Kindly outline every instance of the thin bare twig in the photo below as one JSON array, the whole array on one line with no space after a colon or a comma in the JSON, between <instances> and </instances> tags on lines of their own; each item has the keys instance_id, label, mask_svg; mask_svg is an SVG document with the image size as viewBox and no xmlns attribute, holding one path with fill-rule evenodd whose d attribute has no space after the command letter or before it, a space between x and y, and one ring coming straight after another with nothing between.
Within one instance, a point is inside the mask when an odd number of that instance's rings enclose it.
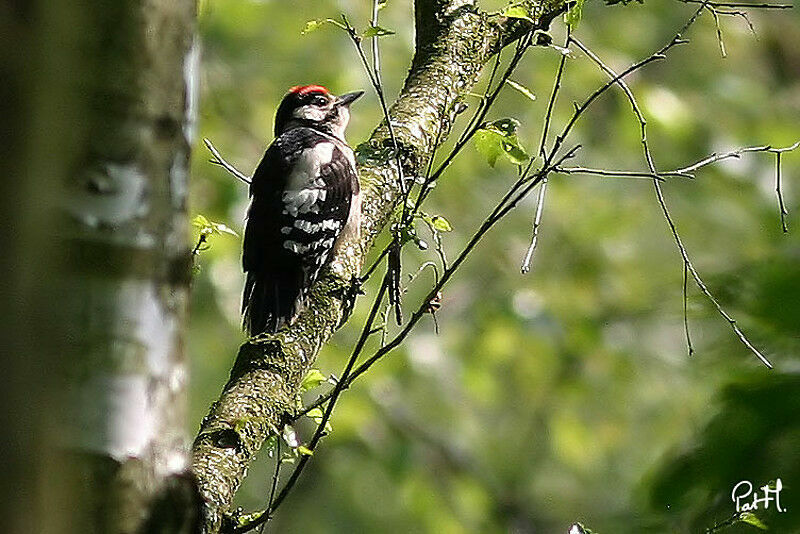
<instances>
[{"instance_id":1,"label":"thin bare twig","mask_svg":"<svg viewBox=\"0 0 800 534\"><path fill-rule=\"evenodd\" d=\"M530 243L522 264L521 269L522 274L527 274L530 270L533 253L536 247L538 240L538 232L540 227L548 181L546 178L543 178L538 194L535 215L532 228L532 235Z\"/></svg>"},{"instance_id":2,"label":"thin bare twig","mask_svg":"<svg viewBox=\"0 0 800 534\"><path fill-rule=\"evenodd\" d=\"M758 35L754 26L747 12L739 10L727 10L720 8L714 8L719 15L723 15L737 17L737 16L743 19L747 25L749 29L755 38L758 39Z\"/></svg>"},{"instance_id":3,"label":"thin bare twig","mask_svg":"<svg viewBox=\"0 0 800 534\"><path fill-rule=\"evenodd\" d=\"M706 2L702 0L680 0L681 2L689 4L702 4L706 6L710 6L716 8L737 8L760 9L792 9L794 4L774 4L766 2L758 3L734 2L724 2L710 1Z\"/></svg>"},{"instance_id":4,"label":"thin bare twig","mask_svg":"<svg viewBox=\"0 0 800 534\"><path fill-rule=\"evenodd\" d=\"M788 233L788 228L786 218L788 216L788 212L785 206L783 198L781 182L781 152L776 152L776 191L780 215L781 226L784 233Z\"/></svg>"},{"instance_id":5,"label":"thin bare twig","mask_svg":"<svg viewBox=\"0 0 800 534\"><path fill-rule=\"evenodd\" d=\"M786 219L788 212L783 198L781 177L781 155L786 152L790 152L800 148L800 140L792 145L781 148L775 148L770 145L765 145L746 147L719 154L714 153L706 157L691 165L672 171L660 173L660 176L678 175L683 176L704 167L726 159L735 158L739 158L742 154L749 153L767 152L775 154L776 158L776 191L782 230L784 233L788 233L788 225Z\"/></svg>"},{"instance_id":6,"label":"thin bare twig","mask_svg":"<svg viewBox=\"0 0 800 534\"><path fill-rule=\"evenodd\" d=\"M556 167L553 171L557 173L566 174L583 174L607 177L628 178L659 179L663 181L665 177L670 176L686 178L694 178L692 174L673 172L662 172L658 175L643 171L634 171L616 170L600 169L581 167Z\"/></svg>"},{"instance_id":7,"label":"thin bare twig","mask_svg":"<svg viewBox=\"0 0 800 534\"><path fill-rule=\"evenodd\" d=\"M525 274L529 272L533 254L538 242L538 232L541 222L548 180L545 174L542 181L537 199L536 209L532 226L531 238L529 246L521 266L521 273ZM549 131L550 123L556 99L559 92L567 58L567 53L562 53L557 70L556 77L550 97L545 115L538 153L539 157L544 161L546 157L545 152L545 146ZM567 24L564 48L567 48L570 35L570 26ZM526 171L530 169L530 163L527 170Z\"/></svg>"},{"instance_id":8,"label":"thin bare twig","mask_svg":"<svg viewBox=\"0 0 800 534\"><path fill-rule=\"evenodd\" d=\"M272 508L281 468L282 464L281 449L281 440L279 437L276 441L276 454L275 452L276 462L275 469L272 478L270 493L267 506L265 512L266 515ZM268 517L266 521L261 525L260 532L263 534L267 522L270 518Z\"/></svg>"},{"instance_id":9,"label":"thin bare twig","mask_svg":"<svg viewBox=\"0 0 800 534\"><path fill-rule=\"evenodd\" d=\"M200 251L207 250L208 246L204 247L203 246L207 241L207 234L200 233L198 240L195 246L191 252L192 257L199 255Z\"/></svg>"},{"instance_id":10,"label":"thin bare twig","mask_svg":"<svg viewBox=\"0 0 800 534\"><path fill-rule=\"evenodd\" d=\"M709 165L726 159L735 158L739 158L741 154L755 152L763 152L770 151L771 147L767 144L762 146L745 147L720 154L714 153L689 166L671 171L669 173L689 173ZM668 173L661 173L663 175Z\"/></svg>"},{"instance_id":11,"label":"thin bare twig","mask_svg":"<svg viewBox=\"0 0 800 534\"><path fill-rule=\"evenodd\" d=\"M769 361L750 341L737 324L707 287L692 263L684 246L668 208L664 197L660 182L654 179L653 183L658 203L667 222L684 263L684 267L691 273L697 286L706 297L715 307L720 315L727 321L742 343L766 366L772 370L772 365ZM644 156L651 173L657 175L659 174L654 162L647 139L646 121L631 90L623 80L609 67L602 62L599 57L577 40L573 38L571 41L579 48L609 76L616 81L627 97L640 124L641 141L643 146ZM708 2L704 2L689 22L694 21Z\"/></svg>"},{"instance_id":12,"label":"thin bare twig","mask_svg":"<svg viewBox=\"0 0 800 534\"><path fill-rule=\"evenodd\" d=\"M553 87L548 103L544 119L544 123L539 146L538 154L544 161L545 157L545 144L546 144L552 117L554 107L561 85L567 57L567 53L562 53L560 59ZM567 25L564 49L568 47L571 26Z\"/></svg>"},{"instance_id":13,"label":"thin bare twig","mask_svg":"<svg viewBox=\"0 0 800 534\"><path fill-rule=\"evenodd\" d=\"M245 183L250 184L252 180L249 176L241 172L223 158L219 152L208 138L203 139L205 145L212 154L213 158L209 160L211 164L219 165L235 177Z\"/></svg>"},{"instance_id":14,"label":"thin bare twig","mask_svg":"<svg viewBox=\"0 0 800 534\"><path fill-rule=\"evenodd\" d=\"M490 108L503 88L518 64L524 55L524 53L531 44L532 37L534 33L532 29L528 34L517 42L515 53L494 90L485 97L485 103L477 110L466 131L467 133L460 138L448 155L431 176L430 181L435 182L444 172L450 164L474 135L480 128Z\"/></svg>"},{"instance_id":15,"label":"thin bare twig","mask_svg":"<svg viewBox=\"0 0 800 534\"><path fill-rule=\"evenodd\" d=\"M549 154L544 166L548 167L557 152L561 147L577 121L594 101L616 83L632 73L655 61L666 59L665 53L671 48L678 45L687 43L688 41L681 38L679 33L671 42L660 50L637 63L630 66L624 71L617 75L594 91L583 103L575 105L575 109L572 116L560 134L557 136L552 149ZM690 23L698 16L699 12L690 19ZM685 31L686 26L680 31Z\"/></svg>"},{"instance_id":16,"label":"thin bare twig","mask_svg":"<svg viewBox=\"0 0 800 534\"><path fill-rule=\"evenodd\" d=\"M713 7L706 5L706 9L711 13L714 20L718 43L721 55L724 59L727 57L722 31L719 18L718 11Z\"/></svg>"},{"instance_id":17,"label":"thin bare twig","mask_svg":"<svg viewBox=\"0 0 800 534\"><path fill-rule=\"evenodd\" d=\"M382 110L394 153L398 171L398 183L400 191L404 197L407 193L403 169L399 147L393 126L391 122L379 71L374 72L371 68L362 46L362 39L357 33L345 15L343 13L342 17L346 30L357 51L362 64L367 72L369 78L380 104ZM373 44L373 49L375 65L380 68L379 53L374 54L378 44ZM372 39L378 39L377 35Z\"/></svg>"},{"instance_id":18,"label":"thin bare twig","mask_svg":"<svg viewBox=\"0 0 800 534\"><path fill-rule=\"evenodd\" d=\"M776 155L776 191L782 229L784 233L788 233L788 227L787 220L788 212L785 205L782 191L781 172L781 159L782 153L792 151L800 147L800 140L792 145L784 148L778 149L771 148L768 150Z\"/></svg>"},{"instance_id":19,"label":"thin bare twig","mask_svg":"<svg viewBox=\"0 0 800 534\"><path fill-rule=\"evenodd\" d=\"M688 269L686 263L684 263L683 274L683 310L684 330L686 339L688 355L692 357L694 350L689 329L688 312Z\"/></svg>"}]
</instances>

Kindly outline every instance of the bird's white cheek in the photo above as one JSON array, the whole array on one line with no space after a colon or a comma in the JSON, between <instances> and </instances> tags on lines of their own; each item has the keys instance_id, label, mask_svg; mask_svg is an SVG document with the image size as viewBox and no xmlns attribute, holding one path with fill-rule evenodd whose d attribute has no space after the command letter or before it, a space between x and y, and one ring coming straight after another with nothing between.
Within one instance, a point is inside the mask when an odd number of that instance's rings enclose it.
<instances>
[{"instance_id":1,"label":"bird's white cheek","mask_svg":"<svg viewBox=\"0 0 800 534\"><path fill-rule=\"evenodd\" d=\"M331 125L334 135L340 138L340 139L344 139L345 130L349 122L350 116L350 110L346 107L340 107L338 113L339 113L337 121Z\"/></svg>"},{"instance_id":2,"label":"bird's white cheek","mask_svg":"<svg viewBox=\"0 0 800 534\"><path fill-rule=\"evenodd\" d=\"M295 118L308 120L313 121L322 121L325 117L326 111L315 106L310 105L306 105L298 108L292 113Z\"/></svg>"}]
</instances>

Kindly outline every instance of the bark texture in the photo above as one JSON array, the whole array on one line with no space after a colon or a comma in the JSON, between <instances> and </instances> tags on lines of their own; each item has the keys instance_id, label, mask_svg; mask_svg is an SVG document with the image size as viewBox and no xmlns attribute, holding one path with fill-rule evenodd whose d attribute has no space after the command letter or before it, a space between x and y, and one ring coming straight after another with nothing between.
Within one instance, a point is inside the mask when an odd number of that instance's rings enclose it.
<instances>
[{"instance_id":1,"label":"bark texture","mask_svg":"<svg viewBox=\"0 0 800 534\"><path fill-rule=\"evenodd\" d=\"M71 124L69 150L59 152L55 215L58 225L50 239L60 244L59 273L51 294L51 311L57 312L70 348L64 356L60 420L55 422L68 461L73 530L86 533L197 532L199 503L194 480L188 473L188 444L185 434L186 368L182 346L190 265L186 205L189 151L192 122L192 74L197 52L194 46L195 0L121 0L89 6L54 7L48 14L41 53L43 63L52 55L65 61L65 65L48 65L45 70L61 78L39 80L51 84L42 101L41 119Z\"/></svg>"},{"instance_id":2,"label":"bark texture","mask_svg":"<svg viewBox=\"0 0 800 534\"><path fill-rule=\"evenodd\" d=\"M348 244L311 291L310 304L293 325L273 335L266 335L245 344L240 348L228 382L202 423L193 448L193 468L205 502L206 528L209 533L217 532L253 457L268 436L280 429L296 409L295 400L301 379L314 362L321 348L339 325L343 316L343 296L362 267L367 252L388 221L400 198L396 159L381 148L392 147L386 126L382 123L367 142L374 150L363 151L359 172L363 194L363 216L360 240ZM453 104L461 94L471 89L485 63L504 46L534 26L529 22L480 13L472 0L417 0L415 5L417 31L415 56L403 89L389 112L399 148L405 177L413 177L423 172L438 135L440 142L446 139L454 119ZM545 28L565 6L565 0L531 2L528 7L537 28Z\"/></svg>"}]
</instances>

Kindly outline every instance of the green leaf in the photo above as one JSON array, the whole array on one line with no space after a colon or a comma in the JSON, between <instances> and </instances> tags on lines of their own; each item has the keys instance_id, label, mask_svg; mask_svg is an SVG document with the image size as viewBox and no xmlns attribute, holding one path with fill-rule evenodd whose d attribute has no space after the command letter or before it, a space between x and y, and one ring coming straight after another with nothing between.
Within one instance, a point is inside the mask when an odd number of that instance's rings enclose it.
<instances>
[{"instance_id":1,"label":"green leaf","mask_svg":"<svg viewBox=\"0 0 800 534\"><path fill-rule=\"evenodd\" d=\"M238 527L243 527L250 524L255 521L262 517L267 511L259 511L255 512L233 516L235 517L235 522Z\"/></svg>"},{"instance_id":2,"label":"green leaf","mask_svg":"<svg viewBox=\"0 0 800 534\"><path fill-rule=\"evenodd\" d=\"M582 17L582 11L583 5L585 0L575 0L575 2L571 8L565 13L564 18L566 24L569 25L572 30L576 29Z\"/></svg>"},{"instance_id":3,"label":"green leaf","mask_svg":"<svg viewBox=\"0 0 800 534\"><path fill-rule=\"evenodd\" d=\"M514 164L520 166L524 164L529 160L529 156L521 146L516 142L504 142L503 147L505 151L505 156Z\"/></svg>"},{"instance_id":4,"label":"green leaf","mask_svg":"<svg viewBox=\"0 0 800 534\"><path fill-rule=\"evenodd\" d=\"M210 221L204 216L198 213L192 220L192 225L196 227L201 228L207 227L211 225Z\"/></svg>"},{"instance_id":5,"label":"green leaf","mask_svg":"<svg viewBox=\"0 0 800 534\"><path fill-rule=\"evenodd\" d=\"M320 28L326 21L321 19L319 20L311 20L307 21L302 31L301 30L301 35L305 35L314 31Z\"/></svg>"},{"instance_id":6,"label":"green leaf","mask_svg":"<svg viewBox=\"0 0 800 534\"><path fill-rule=\"evenodd\" d=\"M239 237L238 233L226 225L222 223L212 223L215 232L219 234L226 233L234 236Z\"/></svg>"},{"instance_id":7,"label":"green leaf","mask_svg":"<svg viewBox=\"0 0 800 534\"><path fill-rule=\"evenodd\" d=\"M321 408L314 408L307 413L305 415L315 421L318 425L322 423L322 421L324 414ZM329 420L325 425L325 431L328 432L332 431L332 427Z\"/></svg>"},{"instance_id":8,"label":"green leaf","mask_svg":"<svg viewBox=\"0 0 800 534\"><path fill-rule=\"evenodd\" d=\"M303 378L300 386L301 392L305 392L309 390L314 389L327 380L327 378L317 369L310 369Z\"/></svg>"},{"instance_id":9,"label":"green leaf","mask_svg":"<svg viewBox=\"0 0 800 534\"><path fill-rule=\"evenodd\" d=\"M443 217L438 215L432 217L431 222L432 226L438 231L443 232L449 232L453 229L451 225L448 220Z\"/></svg>"},{"instance_id":10,"label":"green leaf","mask_svg":"<svg viewBox=\"0 0 800 534\"><path fill-rule=\"evenodd\" d=\"M534 21L530 16L529 12L525 8L521 6L511 6L502 11L502 16L512 18L523 19L529 21L533 23Z\"/></svg>"},{"instance_id":11,"label":"green leaf","mask_svg":"<svg viewBox=\"0 0 800 534\"><path fill-rule=\"evenodd\" d=\"M768 530L768 527L754 514L750 512L743 512L739 517L739 521L756 527L762 530Z\"/></svg>"},{"instance_id":12,"label":"green leaf","mask_svg":"<svg viewBox=\"0 0 800 534\"><path fill-rule=\"evenodd\" d=\"M362 38L366 39L375 37L379 37L396 34L394 31L380 26L371 26L366 29L362 35Z\"/></svg>"},{"instance_id":13,"label":"green leaf","mask_svg":"<svg viewBox=\"0 0 800 534\"><path fill-rule=\"evenodd\" d=\"M314 452L302 444L297 447L297 451L301 454L309 456L313 456Z\"/></svg>"},{"instance_id":14,"label":"green leaf","mask_svg":"<svg viewBox=\"0 0 800 534\"><path fill-rule=\"evenodd\" d=\"M301 35L305 35L309 33L313 32L317 30L326 24L331 24L345 30L348 29L343 24L331 18L325 19L316 19L307 21L302 31L301 30Z\"/></svg>"},{"instance_id":15,"label":"green leaf","mask_svg":"<svg viewBox=\"0 0 800 534\"><path fill-rule=\"evenodd\" d=\"M490 166L494 167L498 158L503 154L503 150L502 146L503 136L495 131L481 128L474 134L474 143L477 150L486 160Z\"/></svg>"},{"instance_id":16,"label":"green leaf","mask_svg":"<svg viewBox=\"0 0 800 534\"><path fill-rule=\"evenodd\" d=\"M516 165L522 165L530 158L520 144L515 131L520 123L514 119L504 118L487 124L475 133L475 145L477 150L486 159L490 166L494 166L498 158L502 155Z\"/></svg>"},{"instance_id":17,"label":"green leaf","mask_svg":"<svg viewBox=\"0 0 800 534\"><path fill-rule=\"evenodd\" d=\"M532 101L536 101L536 96L526 87L512 80L508 79L505 81L512 87L521 93Z\"/></svg>"},{"instance_id":18,"label":"green leaf","mask_svg":"<svg viewBox=\"0 0 800 534\"><path fill-rule=\"evenodd\" d=\"M225 233L238 237L238 234L232 229L225 224L212 221L201 214L197 214L192 220L192 225L199 228L201 236L202 235L208 236L212 234L222 235L220 234Z\"/></svg>"}]
</instances>

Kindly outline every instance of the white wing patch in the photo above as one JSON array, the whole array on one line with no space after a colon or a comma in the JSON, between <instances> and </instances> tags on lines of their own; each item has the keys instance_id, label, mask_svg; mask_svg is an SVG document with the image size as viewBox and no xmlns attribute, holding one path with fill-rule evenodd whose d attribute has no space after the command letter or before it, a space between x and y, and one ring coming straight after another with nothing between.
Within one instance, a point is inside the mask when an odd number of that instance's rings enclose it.
<instances>
[{"instance_id":1,"label":"white wing patch","mask_svg":"<svg viewBox=\"0 0 800 534\"><path fill-rule=\"evenodd\" d=\"M296 254L304 254L312 248L312 244L304 245L295 241L287 240L283 242L283 247L287 249Z\"/></svg>"},{"instance_id":2,"label":"white wing patch","mask_svg":"<svg viewBox=\"0 0 800 534\"><path fill-rule=\"evenodd\" d=\"M324 202L328 192L324 189L325 183L320 177L320 170L322 166L331 163L335 146L333 142L321 142L312 147L301 152L296 161L293 170L288 180L287 187L282 196L282 200L285 206L283 212L295 217L300 213L319 213L318 203Z\"/></svg>"},{"instance_id":3,"label":"white wing patch","mask_svg":"<svg viewBox=\"0 0 800 534\"><path fill-rule=\"evenodd\" d=\"M321 231L330 230L338 230L342 224L339 221L331 219L327 219L318 223L314 223L300 219L294 221L294 227L308 234L313 234ZM287 228L286 234L292 230Z\"/></svg>"}]
</instances>

